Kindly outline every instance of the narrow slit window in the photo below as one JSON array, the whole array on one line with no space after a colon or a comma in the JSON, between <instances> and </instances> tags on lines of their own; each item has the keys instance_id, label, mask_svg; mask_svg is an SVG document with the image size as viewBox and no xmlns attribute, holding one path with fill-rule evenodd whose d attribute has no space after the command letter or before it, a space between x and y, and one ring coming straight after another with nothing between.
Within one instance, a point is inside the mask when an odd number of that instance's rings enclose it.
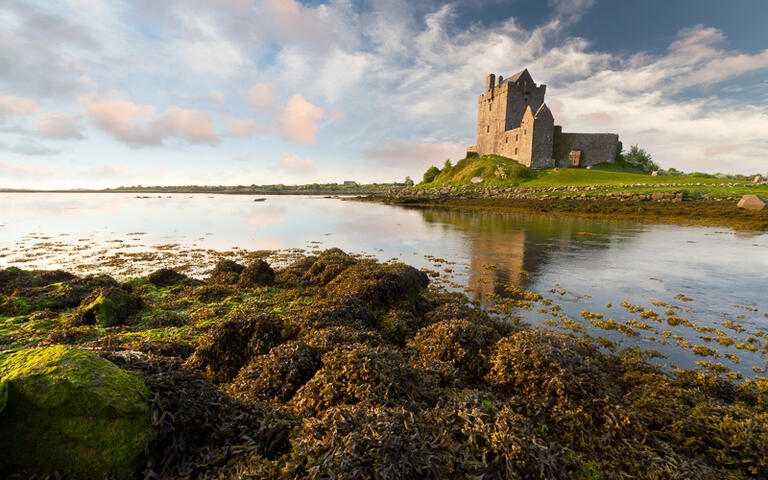
<instances>
[{"instance_id":1,"label":"narrow slit window","mask_svg":"<svg viewBox=\"0 0 768 480\"><path fill-rule=\"evenodd\" d=\"M488 133L490 129L489 125L487 125L487 131L486 129L487 133Z\"/></svg>"},{"instance_id":2,"label":"narrow slit window","mask_svg":"<svg viewBox=\"0 0 768 480\"><path fill-rule=\"evenodd\" d=\"M514 154L517 155L518 151L518 148L515 148L514 150Z\"/></svg>"},{"instance_id":3,"label":"narrow slit window","mask_svg":"<svg viewBox=\"0 0 768 480\"><path fill-rule=\"evenodd\" d=\"M519 134L516 134L515 139L516 143L519 139Z\"/></svg>"},{"instance_id":4,"label":"narrow slit window","mask_svg":"<svg viewBox=\"0 0 768 480\"><path fill-rule=\"evenodd\" d=\"M492 104L489 103L489 111L492 111Z\"/></svg>"},{"instance_id":5,"label":"narrow slit window","mask_svg":"<svg viewBox=\"0 0 768 480\"><path fill-rule=\"evenodd\" d=\"M505 137L505 143L508 143L508 137Z\"/></svg>"}]
</instances>

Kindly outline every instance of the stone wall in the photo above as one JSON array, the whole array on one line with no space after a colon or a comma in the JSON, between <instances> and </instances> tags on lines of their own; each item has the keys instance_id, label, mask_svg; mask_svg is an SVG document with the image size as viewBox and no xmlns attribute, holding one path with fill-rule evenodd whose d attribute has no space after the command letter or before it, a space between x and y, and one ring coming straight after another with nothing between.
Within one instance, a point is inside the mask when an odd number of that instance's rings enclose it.
<instances>
[{"instance_id":1,"label":"stone wall","mask_svg":"<svg viewBox=\"0 0 768 480\"><path fill-rule=\"evenodd\" d=\"M556 130L554 137L553 157L559 166L569 166L568 155L571 150L580 150L583 152L581 166L588 166L606 162L613 163L617 155L618 143L618 135L607 133L563 133Z\"/></svg>"}]
</instances>

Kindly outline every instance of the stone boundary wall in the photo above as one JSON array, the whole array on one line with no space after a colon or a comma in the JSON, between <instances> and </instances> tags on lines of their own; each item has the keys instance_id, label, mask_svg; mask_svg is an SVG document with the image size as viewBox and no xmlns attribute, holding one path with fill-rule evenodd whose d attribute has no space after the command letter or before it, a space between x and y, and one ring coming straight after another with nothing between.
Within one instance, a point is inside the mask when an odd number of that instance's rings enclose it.
<instances>
[{"instance_id":1,"label":"stone boundary wall","mask_svg":"<svg viewBox=\"0 0 768 480\"><path fill-rule=\"evenodd\" d=\"M614 163L616 158L619 138L617 134L607 133L576 133L556 132L554 136L553 155L557 165L564 166L568 165L568 155L571 150L583 150L582 162L580 166L587 166L594 165L605 162L610 163Z\"/></svg>"},{"instance_id":2,"label":"stone boundary wall","mask_svg":"<svg viewBox=\"0 0 768 480\"><path fill-rule=\"evenodd\" d=\"M432 200L458 198L487 198L525 200L571 199L584 200L656 201L667 201L676 202L688 200L710 200L714 201L731 200L737 200L742 197L713 198L706 194L694 198L688 197L685 187L698 186L723 187L747 187L765 184L761 182L760 184L746 183L731 183L711 184L697 183L681 184L677 183L661 184L603 185L581 186L562 186L542 188L516 188L512 187L502 188L492 186L475 188L469 186L455 187L457 186L426 189L415 189L393 190L384 193L385 198L398 201L411 200ZM650 193L618 192L599 193L595 195L587 195L586 192L620 188L631 188L634 187L676 187L680 189L672 192L654 192ZM565 196L548 194L557 192L582 192L582 194Z\"/></svg>"}]
</instances>

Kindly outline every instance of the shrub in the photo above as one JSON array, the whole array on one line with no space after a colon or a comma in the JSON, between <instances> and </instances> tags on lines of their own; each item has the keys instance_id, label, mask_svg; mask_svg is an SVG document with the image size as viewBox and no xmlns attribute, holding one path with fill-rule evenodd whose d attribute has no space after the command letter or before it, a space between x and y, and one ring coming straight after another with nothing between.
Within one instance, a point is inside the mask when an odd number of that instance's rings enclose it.
<instances>
[{"instance_id":1,"label":"shrub","mask_svg":"<svg viewBox=\"0 0 768 480\"><path fill-rule=\"evenodd\" d=\"M659 170L659 166L653 161L651 155L646 151L638 147L638 145L633 145L629 152L622 154L623 162L629 166L648 173L652 171Z\"/></svg>"},{"instance_id":2,"label":"shrub","mask_svg":"<svg viewBox=\"0 0 768 480\"><path fill-rule=\"evenodd\" d=\"M441 170L434 166L431 166L424 174L422 183L426 184L431 183L432 183L436 176L440 174Z\"/></svg>"}]
</instances>

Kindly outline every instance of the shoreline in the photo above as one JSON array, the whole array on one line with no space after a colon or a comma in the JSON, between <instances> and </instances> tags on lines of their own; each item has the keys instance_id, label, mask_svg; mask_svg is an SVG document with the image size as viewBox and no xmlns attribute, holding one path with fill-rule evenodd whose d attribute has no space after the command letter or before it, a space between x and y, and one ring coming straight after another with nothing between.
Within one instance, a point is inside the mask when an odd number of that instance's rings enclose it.
<instances>
[{"instance_id":1,"label":"shoreline","mask_svg":"<svg viewBox=\"0 0 768 480\"><path fill-rule=\"evenodd\" d=\"M594 197L576 198L572 197L506 198L499 196L477 197L461 196L443 193L439 196L396 194L376 194L356 197L348 200L418 208L440 208L456 210L477 210L501 213L524 213L536 215L562 215L587 218L654 223L669 223L683 225L728 227L740 231L768 232L768 210L757 211L738 208L734 200L710 199L706 200L686 198L681 191L665 193L658 192L663 195L656 199L650 194L643 194L645 198L639 199L632 196L628 198L612 197L608 198Z\"/></svg>"}]
</instances>

